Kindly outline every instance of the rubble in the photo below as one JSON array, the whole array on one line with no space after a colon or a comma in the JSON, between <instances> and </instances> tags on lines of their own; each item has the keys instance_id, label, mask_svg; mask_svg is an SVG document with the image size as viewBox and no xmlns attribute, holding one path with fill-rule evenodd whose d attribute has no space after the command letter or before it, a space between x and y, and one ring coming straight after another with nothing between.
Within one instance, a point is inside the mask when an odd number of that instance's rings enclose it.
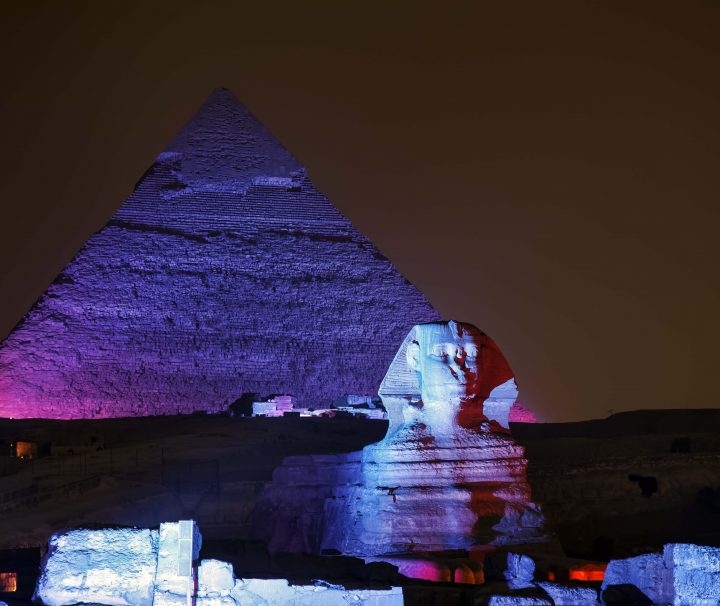
<instances>
[{"instance_id":1,"label":"rubble","mask_svg":"<svg viewBox=\"0 0 720 606\"><path fill-rule=\"evenodd\" d=\"M667 570L662 554L644 554L636 557L611 561L606 569L603 584L603 589L617 585L632 585L636 587L653 602L660 604L664 602L669 603L671 599L665 585L667 581Z\"/></svg>"},{"instance_id":2,"label":"rubble","mask_svg":"<svg viewBox=\"0 0 720 606\"><path fill-rule=\"evenodd\" d=\"M592 587L569 586L556 583L546 582L541 582L536 584L551 597L553 602L554 606L599 606L598 595L598 591Z\"/></svg>"},{"instance_id":3,"label":"rubble","mask_svg":"<svg viewBox=\"0 0 720 606\"><path fill-rule=\"evenodd\" d=\"M717 606L720 595L720 548L701 546L690 544L666 544L662 554L648 554L622 560L611 561L608 566L601 590L602 599L607 604L622 604L633 600L640 603L645 599L647 604L668 604L674 606Z\"/></svg>"},{"instance_id":4,"label":"rubble","mask_svg":"<svg viewBox=\"0 0 720 606\"><path fill-rule=\"evenodd\" d=\"M396 587L385 589L351 589L318 581L313 585L291 585L286 579L236 579L232 564L213 559L202 560L197 567L197 593L191 566L186 567L190 576L182 575L184 557L190 563L198 560L202 539L196 525L189 521L162 524L158 530L110 528L98 530L77 529L59 532L51 538L47 555L42 564L34 598L46 606L71 606L84 603L108 606L185 606L188 594L192 595L196 606L300 606L304 605L339 606L397 606L403 603L402 588ZM192 528L192 536L183 537L183 524L185 529Z\"/></svg>"}]
</instances>

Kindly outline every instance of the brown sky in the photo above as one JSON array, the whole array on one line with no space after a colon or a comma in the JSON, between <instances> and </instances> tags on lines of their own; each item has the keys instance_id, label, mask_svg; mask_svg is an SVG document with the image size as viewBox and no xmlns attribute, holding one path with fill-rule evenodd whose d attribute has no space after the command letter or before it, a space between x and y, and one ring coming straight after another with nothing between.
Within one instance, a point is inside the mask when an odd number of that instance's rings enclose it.
<instances>
[{"instance_id":1,"label":"brown sky","mask_svg":"<svg viewBox=\"0 0 720 606\"><path fill-rule=\"evenodd\" d=\"M719 204L720 2L379 2L14 2L2 1L0 188L0 336L4 336L89 236L107 221L155 157L216 85L230 88L309 169L315 183L447 317L473 322L498 341L518 375L522 400L548 421L605 416L610 409L720 406L717 347L720 340Z\"/></svg>"}]
</instances>

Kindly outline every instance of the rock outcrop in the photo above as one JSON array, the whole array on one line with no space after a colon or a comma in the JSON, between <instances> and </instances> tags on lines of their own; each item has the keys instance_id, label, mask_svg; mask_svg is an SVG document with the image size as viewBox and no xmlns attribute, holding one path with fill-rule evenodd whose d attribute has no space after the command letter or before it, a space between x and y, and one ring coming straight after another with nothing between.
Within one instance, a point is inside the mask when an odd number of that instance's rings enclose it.
<instances>
[{"instance_id":1,"label":"rock outcrop","mask_svg":"<svg viewBox=\"0 0 720 606\"><path fill-rule=\"evenodd\" d=\"M413 324L440 318L420 292L314 187L300 164L227 90L217 90L155 162L111 220L86 243L0 347L0 416L66 418L136 416L225 409L245 393L293 393L303 406L326 404L345 394L374 395L399 341Z\"/></svg>"}]
</instances>

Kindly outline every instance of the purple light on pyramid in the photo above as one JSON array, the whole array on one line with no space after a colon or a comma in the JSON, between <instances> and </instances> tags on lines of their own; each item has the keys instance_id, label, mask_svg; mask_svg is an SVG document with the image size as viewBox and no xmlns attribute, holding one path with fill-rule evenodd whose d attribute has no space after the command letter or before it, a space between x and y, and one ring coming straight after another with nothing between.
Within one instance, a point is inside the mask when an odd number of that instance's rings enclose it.
<instances>
[{"instance_id":1,"label":"purple light on pyramid","mask_svg":"<svg viewBox=\"0 0 720 606\"><path fill-rule=\"evenodd\" d=\"M317 405L347 393L374 395L399 343L412 325L440 319L423 295L313 186L301 165L227 90L218 89L144 175L134 191L103 229L95 233L0 346L0 416L67 418L134 416L223 409L244 393L292 393L305 405Z\"/></svg>"}]
</instances>

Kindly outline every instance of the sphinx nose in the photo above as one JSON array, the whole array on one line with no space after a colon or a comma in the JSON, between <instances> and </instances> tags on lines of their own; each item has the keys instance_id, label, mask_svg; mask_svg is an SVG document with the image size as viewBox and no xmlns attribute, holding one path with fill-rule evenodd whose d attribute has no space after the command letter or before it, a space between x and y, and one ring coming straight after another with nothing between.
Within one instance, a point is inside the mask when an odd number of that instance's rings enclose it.
<instances>
[{"instance_id":1,"label":"sphinx nose","mask_svg":"<svg viewBox=\"0 0 720 606\"><path fill-rule=\"evenodd\" d=\"M463 375L466 368L466 361L464 356L455 356L450 362L449 364L451 372L456 379Z\"/></svg>"},{"instance_id":2,"label":"sphinx nose","mask_svg":"<svg viewBox=\"0 0 720 606\"><path fill-rule=\"evenodd\" d=\"M467 370L463 364L459 364L454 361L448 366L449 373L453 377L453 381L460 384L465 384L467 380Z\"/></svg>"}]
</instances>

